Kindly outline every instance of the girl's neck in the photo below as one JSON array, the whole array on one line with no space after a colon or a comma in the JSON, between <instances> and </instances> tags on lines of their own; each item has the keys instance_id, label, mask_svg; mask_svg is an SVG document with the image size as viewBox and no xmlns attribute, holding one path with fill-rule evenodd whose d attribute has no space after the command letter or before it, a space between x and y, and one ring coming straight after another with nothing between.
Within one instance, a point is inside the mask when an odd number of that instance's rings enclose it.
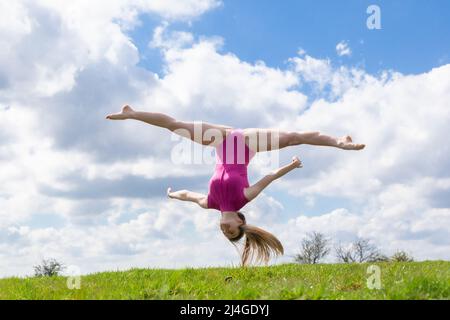
<instances>
[{"instance_id":1,"label":"girl's neck","mask_svg":"<svg viewBox=\"0 0 450 320\"><path fill-rule=\"evenodd\" d=\"M223 218L232 217L233 217L237 214L236 213L235 211L222 211L221 214Z\"/></svg>"}]
</instances>

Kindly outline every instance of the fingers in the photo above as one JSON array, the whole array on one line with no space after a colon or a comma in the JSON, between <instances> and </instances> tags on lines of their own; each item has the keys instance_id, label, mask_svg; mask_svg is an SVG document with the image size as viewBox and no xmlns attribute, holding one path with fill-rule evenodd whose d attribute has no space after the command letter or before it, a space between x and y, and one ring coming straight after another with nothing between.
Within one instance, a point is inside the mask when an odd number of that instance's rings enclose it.
<instances>
[{"instance_id":1,"label":"fingers","mask_svg":"<svg viewBox=\"0 0 450 320\"><path fill-rule=\"evenodd\" d=\"M106 118L106 119L113 120L123 120L124 118L123 114L109 114L111 115L107 115Z\"/></svg>"},{"instance_id":2,"label":"fingers","mask_svg":"<svg viewBox=\"0 0 450 320\"><path fill-rule=\"evenodd\" d=\"M128 105L126 105L122 107L122 111L118 113L110 114L106 116L106 119L113 120L124 120L128 118L129 118L129 114L134 110Z\"/></svg>"},{"instance_id":3,"label":"fingers","mask_svg":"<svg viewBox=\"0 0 450 320\"><path fill-rule=\"evenodd\" d=\"M167 192L167 196L170 197L170 194L172 190L171 187L168 187Z\"/></svg>"}]
</instances>

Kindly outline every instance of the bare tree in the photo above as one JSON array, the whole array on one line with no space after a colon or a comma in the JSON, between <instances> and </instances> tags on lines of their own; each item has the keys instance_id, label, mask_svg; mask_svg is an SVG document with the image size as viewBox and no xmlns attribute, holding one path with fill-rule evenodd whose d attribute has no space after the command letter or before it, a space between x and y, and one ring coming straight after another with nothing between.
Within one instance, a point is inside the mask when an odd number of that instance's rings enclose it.
<instances>
[{"instance_id":1,"label":"bare tree","mask_svg":"<svg viewBox=\"0 0 450 320\"><path fill-rule=\"evenodd\" d=\"M335 251L339 262L349 263L356 262L360 263L367 262L374 262L387 261L388 259L387 257L380 253L378 249L374 246L370 244L369 240L365 239L359 239L354 242L350 248L344 248L340 245L336 246Z\"/></svg>"},{"instance_id":2,"label":"bare tree","mask_svg":"<svg viewBox=\"0 0 450 320\"><path fill-rule=\"evenodd\" d=\"M338 261L338 262L349 263L355 262L355 259L353 255L352 248L345 248L340 244L335 247L335 250L336 254Z\"/></svg>"},{"instance_id":3,"label":"bare tree","mask_svg":"<svg viewBox=\"0 0 450 320\"><path fill-rule=\"evenodd\" d=\"M308 264L316 264L329 253L330 249L329 248L329 239L325 237L322 233L314 232L309 234L308 233L308 237L302 240L302 248L300 253L294 256L295 261L299 263Z\"/></svg>"},{"instance_id":4,"label":"bare tree","mask_svg":"<svg viewBox=\"0 0 450 320\"><path fill-rule=\"evenodd\" d=\"M356 258L358 263L367 262L374 262L379 261L380 256L381 256L378 249L374 246L370 244L369 240L365 239L359 239L353 244Z\"/></svg>"},{"instance_id":5,"label":"bare tree","mask_svg":"<svg viewBox=\"0 0 450 320\"><path fill-rule=\"evenodd\" d=\"M39 265L34 266L35 276L37 277L46 276L50 277L59 275L59 273L63 271L65 267L64 266L63 264L53 259L44 260L46 259L42 260L41 264Z\"/></svg>"}]
</instances>

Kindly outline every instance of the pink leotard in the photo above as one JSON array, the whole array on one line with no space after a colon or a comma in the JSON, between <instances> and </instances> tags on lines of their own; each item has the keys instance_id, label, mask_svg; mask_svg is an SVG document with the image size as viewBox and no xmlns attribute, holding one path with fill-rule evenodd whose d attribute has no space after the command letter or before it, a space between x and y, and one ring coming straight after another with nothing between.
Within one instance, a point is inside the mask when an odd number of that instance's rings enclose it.
<instances>
[{"instance_id":1,"label":"pink leotard","mask_svg":"<svg viewBox=\"0 0 450 320\"><path fill-rule=\"evenodd\" d=\"M238 211L249 202L244 195L244 188L249 187L247 172L247 167L255 152L249 149L245 142L242 130L238 129L234 129L223 141L221 144L216 147L216 165L214 174L210 180L209 184L208 201L208 208L215 209L222 211Z\"/></svg>"}]
</instances>

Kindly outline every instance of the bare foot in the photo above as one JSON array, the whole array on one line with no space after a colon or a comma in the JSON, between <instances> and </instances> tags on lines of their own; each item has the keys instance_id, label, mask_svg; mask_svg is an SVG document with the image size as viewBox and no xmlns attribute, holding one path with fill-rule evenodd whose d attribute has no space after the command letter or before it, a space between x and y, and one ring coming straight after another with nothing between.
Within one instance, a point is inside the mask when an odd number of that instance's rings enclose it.
<instances>
[{"instance_id":1,"label":"bare foot","mask_svg":"<svg viewBox=\"0 0 450 320\"><path fill-rule=\"evenodd\" d=\"M123 106L122 110L120 113L112 114L106 116L106 119L113 120L121 120L130 119L134 111L129 105L124 105L126 106Z\"/></svg>"},{"instance_id":2,"label":"bare foot","mask_svg":"<svg viewBox=\"0 0 450 320\"><path fill-rule=\"evenodd\" d=\"M347 135L337 140L337 147L346 150L360 150L364 148L365 146L365 144L356 144L352 143L352 139L351 137Z\"/></svg>"}]
</instances>

